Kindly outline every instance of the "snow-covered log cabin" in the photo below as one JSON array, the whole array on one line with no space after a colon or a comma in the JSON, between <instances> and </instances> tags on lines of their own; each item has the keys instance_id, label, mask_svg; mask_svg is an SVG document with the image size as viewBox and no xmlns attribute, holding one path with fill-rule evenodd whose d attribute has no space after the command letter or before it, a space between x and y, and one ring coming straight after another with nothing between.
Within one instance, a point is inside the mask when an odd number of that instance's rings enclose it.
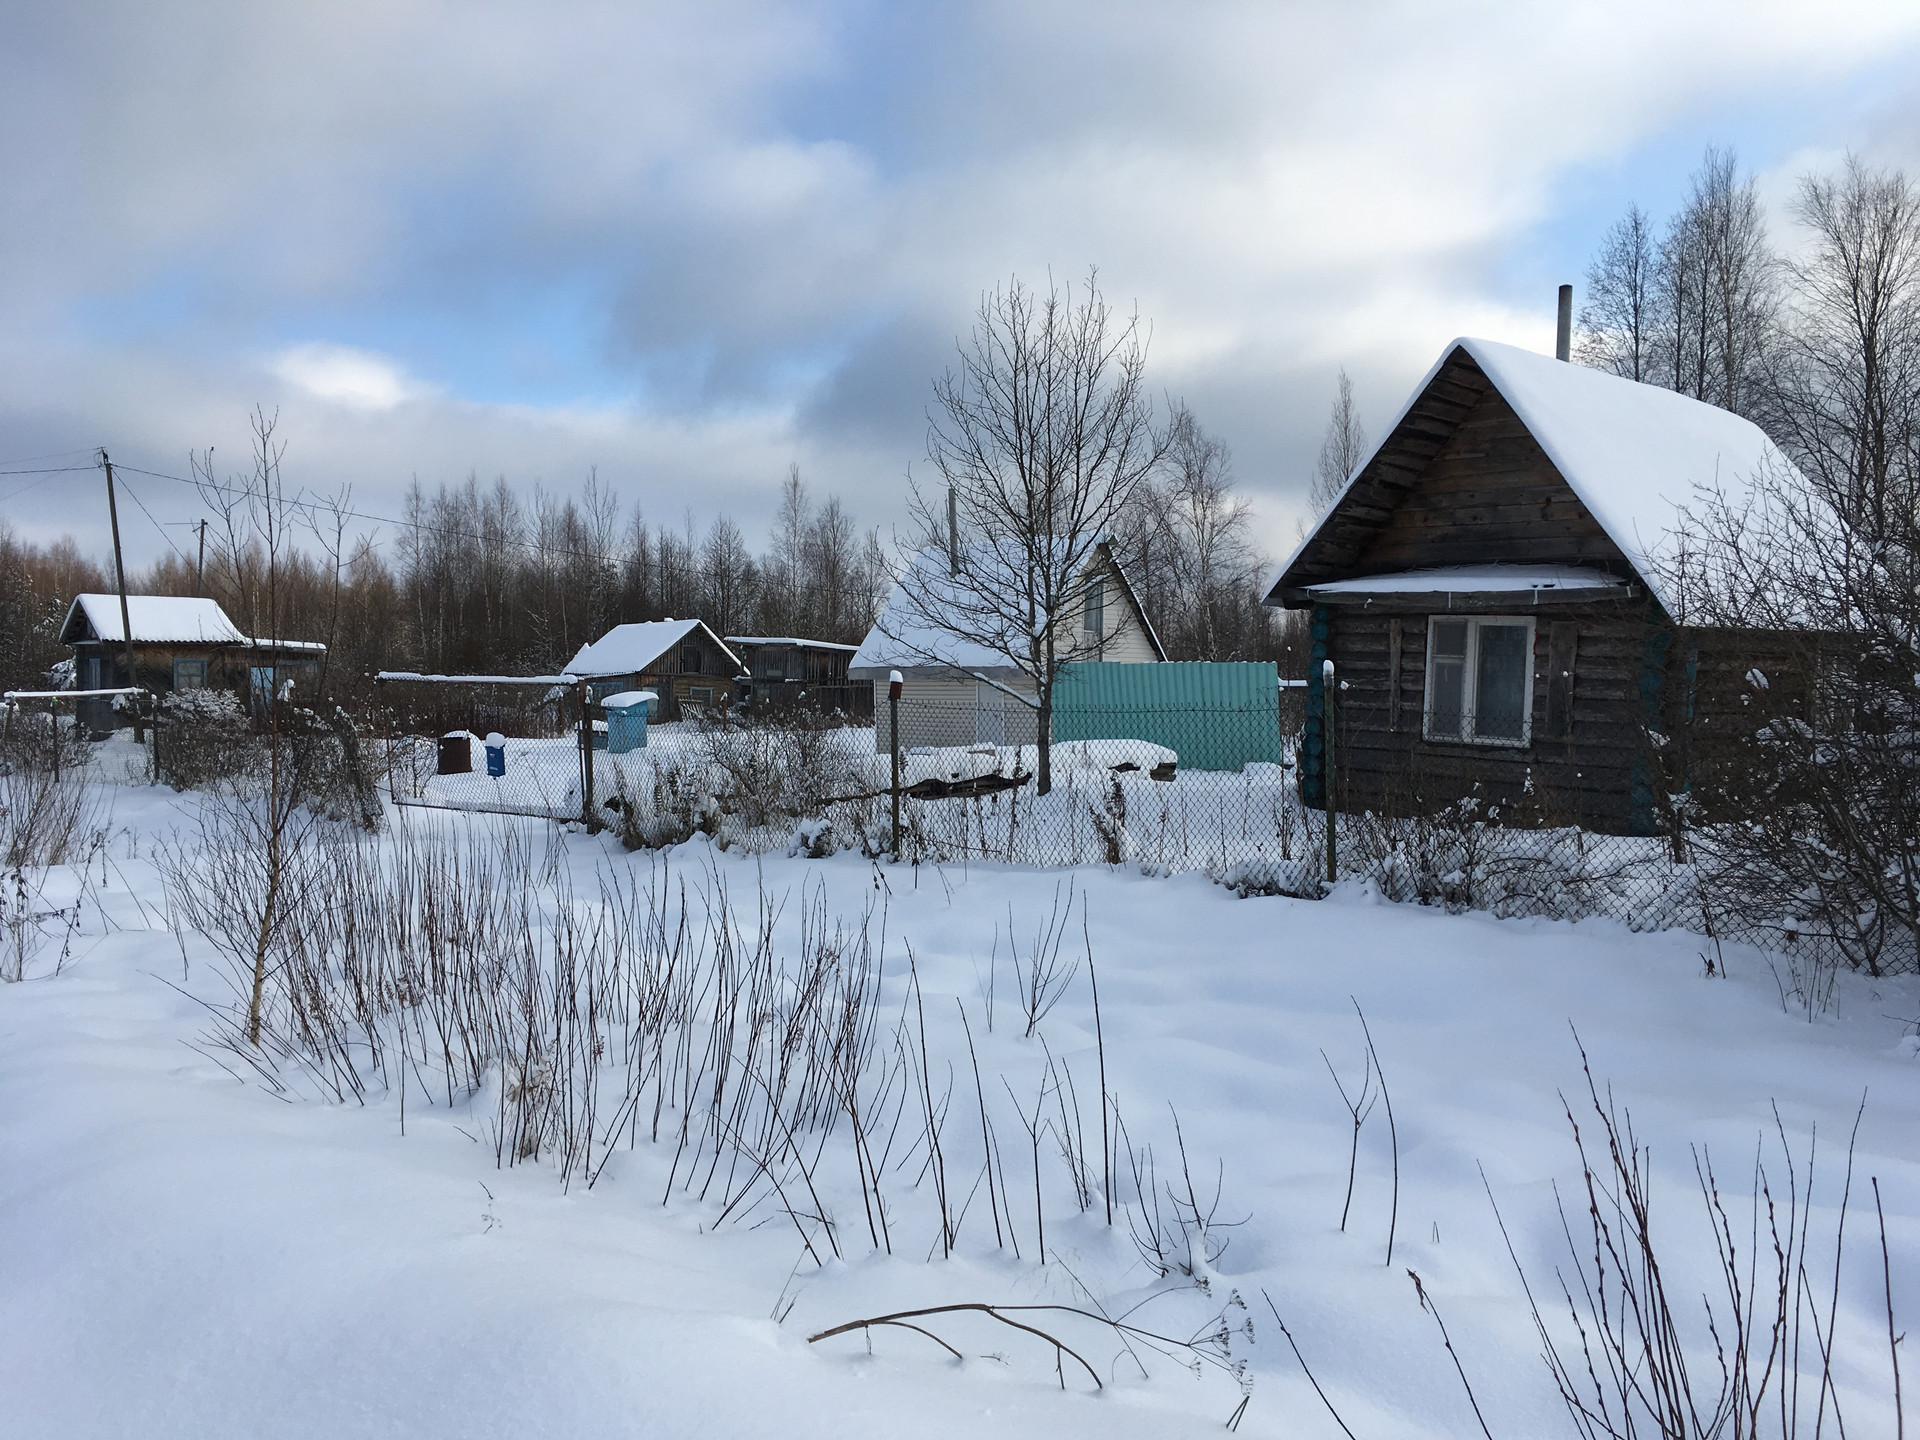
<instances>
[{"instance_id":1,"label":"snow-covered log cabin","mask_svg":"<svg viewBox=\"0 0 1920 1440\"><path fill-rule=\"evenodd\" d=\"M1738 701L1739 676L1780 656L1787 639L1777 632L1685 629L1662 573L1685 508L1713 487L1737 500L1759 473L1791 466L1760 429L1741 417L1681 395L1494 342L1464 338L1450 344L1273 584L1266 603L1311 610L1309 684L1300 773L1304 799L1324 807L1323 661L1335 662L1334 808L1394 814L1428 813L1470 795L1514 821L1575 824L1611 833L1661 833L1671 812L1665 797L1687 785L1685 756L1667 752L1673 732Z\"/></svg>"}]
</instances>

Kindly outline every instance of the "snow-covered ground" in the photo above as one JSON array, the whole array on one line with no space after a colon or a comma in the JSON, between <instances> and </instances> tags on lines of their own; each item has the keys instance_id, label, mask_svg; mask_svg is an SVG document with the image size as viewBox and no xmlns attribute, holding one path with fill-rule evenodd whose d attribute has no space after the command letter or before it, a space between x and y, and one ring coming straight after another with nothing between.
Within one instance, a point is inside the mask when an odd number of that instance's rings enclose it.
<instances>
[{"instance_id":1,"label":"snow-covered ground","mask_svg":"<svg viewBox=\"0 0 1920 1440\"><path fill-rule=\"evenodd\" d=\"M892 1256L872 1247L846 1147L828 1148L817 1177L844 1254L817 1266L771 1202L742 1220L668 1182L674 1147L647 1141L617 1152L595 1185L563 1185L549 1160L497 1167L487 1094L449 1106L398 1084L341 1105L298 1083L277 1096L206 1039L231 993L210 943L170 932L157 847L197 843L199 798L119 785L72 954L56 977L48 951L0 1001L0 1434L27 1436L1005 1436L1161 1436L1215 1432L1242 1399L1231 1376L1143 1353L1145 1377L1111 1334L1072 1319L1024 1314L1081 1350L1107 1383L1100 1393L1046 1344L976 1316L926 1322L968 1359L902 1329L808 1343L808 1335L855 1318L961 1300L1131 1308L1139 1325L1185 1336L1224 1313L1252 1387L1240 1435L1339 1434L1271 1319L1269 1296L1335 1408L1361 1438L1482 1433L1432 1318L1417 1305L1408 1267L1437 1302L1493 1436L1570 1434L1481 1178L1483 1169L1538 1294L1567 1251L1551 1191L1580 1179L1560 1096L1584 1104L1579 1040L1653 1155L1656 1226L1686 1240L1700 1217L1690 1146L1705 1145L1739 1197L1776 1112L1800 1155L1817 1125L1820 1150L1812 1235L1830 1237L1845 1142L1864 1093L1836 1335L1847 1434L1893 1434L1879 1251L1866 1178L1878 1176L1902 1326L1920 1299L1920 981L1841 976L1832 1011L1812 1019L1786 1005L1766 956L1733 946L1709 979L1697 935L1631 933L1614 922L1499 921L1383 902L1354 885L1323 901L1236 897L1196 873L1155 880L1133 870L907 866L723 854L698 841L662 859L575 832L555 842L579 905L607 875L671 876L704 902L778 900L774 946L794 950L805 909L884 936L881 1046L909 1002L925 1013L934 1100L950 1087L951 1185L972 1195L952 1258L943 1258L920 1159L884 1181L897 1225ZM1031 1039L1022 1036L1008 953L1062 913L1073 885L1064 959L1090 951L1097 966L1106 1081L1138 1146L1152 1144L1162 1184L1179 1181L1174 1125L1229 1242L1207 1292L1147 1268L1127 1232L1063 1192L1063 1162L1043 1150L1047 1263L1038 1261L1026 1136L1008 1128L1052 1060L1072 1076L1084 1125L1099 1116L1099 1048L1085 962ZM1362 1010L1390 1085L1400 1170L1393 1265L1385 1264L1393 1163L1384 1107L1362 1129L1351 1215L1340 1232L1351 1128L1327 1062L1352 1086L1363 1070ZM398 810L392 830L471 846L514 833L544 857L553 829L542 822ZM977 1181L976 1100L960 1010L971 1027L1003 1150L1005 1219ZM1677 1251L1665 1256L1691 1332L1706 1272ZM48 895L78 894L75 876L54 875Z\"/></svg>"}]
</instances>

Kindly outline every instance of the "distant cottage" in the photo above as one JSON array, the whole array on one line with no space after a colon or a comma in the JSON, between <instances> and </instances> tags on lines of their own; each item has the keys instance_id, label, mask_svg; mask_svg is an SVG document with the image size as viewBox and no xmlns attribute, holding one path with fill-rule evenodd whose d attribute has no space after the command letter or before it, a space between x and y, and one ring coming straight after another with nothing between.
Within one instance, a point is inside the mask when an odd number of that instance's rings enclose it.
<instances>
[{"instance_id":1,"label":"distant cottage","mask_svg":"<svg viewBox=\"0 0 1920 1440\"><path fill-rule=\"evenodd\" d=\"M890 671L903 673L902 742L940 746L1031 745L1037 732L1035 682L1015 663L1011 648L1019 639L1011 634L1000 648L964 634L971 626L959 618L945 628L926 603L914 604L911 594L936 598L949 583L959 588L996 583L986 572L995 562L985 550L963 550L959 558L965 581L946 580L954 560L943 546L924 549L912 561L913 573L895 591L854 655L847 673L852 680L872 682L876 699L876 743L883 752L889 748L885 696ZM1159 662L1167 657L1130 583L1104 541L1091 549L1076 615L1066 617L1064 643L1086 659L1113 662ZM1016 578L998 582L1018 587Z\"/></svg>"},{"instance_id":2,"label":"distant cottage","mask_svg":"<svg viewBox=\"0 0 1920 1440\"><path fill-rule=\"evenodd\" d=\"M1336 663L1335 808L1413 814L1471 795L1494 807L1621 834L1659 831L1665 786L1685 787L1685 758L1660 754L1679 721L1738 707L1739 677L1780 640L1757 632L1682 628L1657 564L1680 522L1679 509L1713 486L1738 499L1757 475L1789 464L1757 426L1728 412L1681 395L1494 342L1465 338L1452 343L1282 571L1265 603L1311 610L1311 660L1300 786L1309 804L1325 806L1321 744L1323 660Z\"/></svg>"},{"instance_id":3,"label":"distant cottage","mask_svg":"<svg viewBox=\"0 0 1920 1440\"><path fill-rule=\"evenodd\" d=\"M581 647L566 667L567 674L590 680L595 702L617 692L646 689L657 692L658 700L650 704L653 719L680 719L687 713L723 708L733 701L742 682L741 659L698 618L617 624L599 639Z\"/></svg>"},{"instance_id":4,"label":"distant cottage","mask_svg":"<svg viewBox=\"0 0 1920 1440\"><path fill-rule=\"evenodd\" d=\"M858 715L871 714L872 687L849 681L848 668L857 646L791 636L726 636L725 643L742 663L744 696L759 706L805 705L814 709Z\"/></svg>"},{"instance_id":5,"label":"distant cottage","mask_svg":"<svg viewBox=\"0 0 1920 1440\"><path fill-rule=\"evenodd\" d=\"M289 680L311 701L327 646L319 642L261 639L244 635L215 600L202 597L131 595L125 600L132 631L134 674L127 674L125 631L118 594L76 595L62 624L58 640L74 651L75 689L92 690L137 685L159 694L174 690L249 687L254 694L273 693ZM79 719L90 728L103 731L116 723L110 701L81 702Z\"/></svg>"}]
</instances>

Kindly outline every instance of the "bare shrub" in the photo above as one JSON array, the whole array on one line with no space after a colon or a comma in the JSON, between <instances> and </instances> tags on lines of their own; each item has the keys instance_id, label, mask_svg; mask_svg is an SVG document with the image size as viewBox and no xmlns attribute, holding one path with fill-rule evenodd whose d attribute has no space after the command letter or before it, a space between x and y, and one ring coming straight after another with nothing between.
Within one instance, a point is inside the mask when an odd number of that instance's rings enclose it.
<instances>
[{"instance_id":1,"label":"bare shrub","mask_svg":"<svg viewBox=\"0 0 1920 1440\"><path fill-rule=\"evenodd\" d=\"M75 863L86 850L103 823L98 789L75 767L16 762L0 768L0 869L31 869Z\"/></svg>"},{"instance_id":2,"label":"bare shrub","mask_svg":"<svg viewBox=\"0 0 1920 1440\"><path fill-rule=\"evenodd\" d=\"M1723 1190L1709 1151L1698 1147L1692 1157L1706 1232L1654 1227L1652 1152L1635 1135L1630 1115L1597 1085L1583 1049L1586 1121L1562 1098L1582 1172L1572 1207L1560 1196L1560 1219L1567 1243L1565 1269L1556 1269L1559 1304L1535 1294L1502 1218L1501 1228L1528 1299L1545 1360L1575 1429L1586 1440L1657 1436L1664 1440L1821 1434L1829 1418L1845 1433L1836 1384L1836 1336L1855 1144L1848 1142L1834 1219L1815 1228L1816 1136L1798 1154L1776 1112L1771 1157L1757 1149L1744 1195ZM1709 1255L1703 1293L1688 1294L1695 1258ZM1897 1413L1897 1349L1887 1393ZM1888 1330L1894 1332L1889 1285Z\"/></svg>"}]
</instances>

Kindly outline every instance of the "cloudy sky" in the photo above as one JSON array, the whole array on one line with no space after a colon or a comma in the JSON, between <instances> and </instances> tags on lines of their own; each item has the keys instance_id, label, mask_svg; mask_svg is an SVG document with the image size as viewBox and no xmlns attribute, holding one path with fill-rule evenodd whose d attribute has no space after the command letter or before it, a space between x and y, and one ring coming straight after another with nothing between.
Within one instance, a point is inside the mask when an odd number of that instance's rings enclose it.
<instances>
[{"instance_id":1,"label":"cloudy sky","mask_svg":"<svg viewBox=\"0 0 1920 1440\"><path fill-rule=\"evenodd\" d=\"M788 463L883 527L899 521L904 474L922 458L929 391L984 290L1009 277L1070 279L1097 265L1106 295L1151 322L1151 379L1229 444L1272 550L1290 543L1337 370L1345 365L1376 428L1451 336L1470 332L1550 350L1554 285L1579 278L1599 233L1633 199L1663 217L1707 144L1732 144L1777 202L1799 174L1847 151L1920 172L1920 3L1829 0L1639 3L1025 0L1021 3L361 4L72 4L0 6L0 472L0 514L26 536L105 542L101 485L86 471L34 476L106 445L117 462L174 475L208 445L224 468L245 466L249 409L278 409L289 482L322 491L352 484L357 509L392 515L406 486L481 477L567 490L590 470L658 522L730 512L757 544ZM130 474L139 509L121 517L133 559L149 559L199 511L185 486Z\"/></svg>"}]
</instances>

